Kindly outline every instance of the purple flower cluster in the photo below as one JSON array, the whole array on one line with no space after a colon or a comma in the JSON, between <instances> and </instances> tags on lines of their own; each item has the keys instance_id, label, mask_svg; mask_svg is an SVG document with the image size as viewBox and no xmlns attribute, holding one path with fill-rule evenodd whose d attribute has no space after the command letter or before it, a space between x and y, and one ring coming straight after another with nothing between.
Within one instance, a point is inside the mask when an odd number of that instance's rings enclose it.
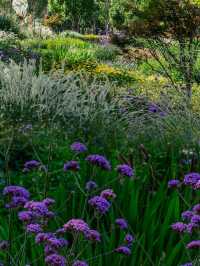
<instances>
[{"instance_id":1,"label":"purple flower cluster","mask_svg":"<svg viewBox=\"0 0 200 266\"><path fill-rule=\"evenodd\" d=\"M70 147L72 151L73 151L77 153L82 153L87 151L87 147L82 143L78 142L74 142Z\"/></svg>"},{"instance_id":2,"label":"purple flower cluster","mask_svg":"<svg viewBox=\"0 0 200 266\"><path fill-rule=\"evenodd\" d=\"M70 219L66 224L65 223L63 227L65 231L65 232L80 233L82 233L85 237L87 239L95 242L99 242L101 241L101 237L99 232L95 230L92 229L91 230L89 226L84 220L80 219Z\"/></svg>"},{"instance_id":3,"label":"purple flower cluster","mask_svg":"<svg viewBox=\"0 0 200 266\"><path fill-rule=\"evenodd\" d=\"M23 207L25 203L29 200L30 195L28 191L24 188L19 186L15 186L11 185L13 186L8 186L4 188L3 193L4 196L9 196L10 202L6 204L6 208L14 208Z\"/></svg>"},{"instance_id":4,"label":"purple flower cluster","mask_svg":"<svg viewBox=\"0 0 200 266\"><path fill-rule=\"evenodd\" d=\"M86 160L89 162L93 165L97 166L103 169L104 170L111 170L111 166L109 162L104 156L96 154L93 154L88 156L87 155Z\"/></svg>"},{"instance_id":5,"label":"purple flower cluster","mask_svg":"<svg viewBox=\"0 0 200 266\"><path fill-rule=\"evenodd\" d=\"M70 170L73 171L78 171L80 168L79 163L76 161L72 160L67 162L64 164L64 170L65 172Z\"/></svg>"},{"instance_id":6,"label":"purple flower cluster","mask_svg":"<svg viewBox=\"0 0 200 266\"><path fill-rule=\"evenodd\" d=\"M86 183L86 187L85 187L87 191L91 191L97 188L98 187L96 183L97 182L95 182L91 180Z\"/></svg>"},{"instance_id":7,"label":"purple flower cluster","mask_svg":"<svg viewBox=\"0 0 200 266\"><path fill-rule=\"evenodd\" d=\"M173 179L169 181L168 184L168 188L176 188L180 186L180 181L176 179Z\"/></svg>"},{"instance_id":8,"label":"purple flower cluster","mask_svg":"<svg viewBox=\"0 0 200 266\"><path fill-rule=\"evenodd\" d=\"M66 260L63 256L56 254L52 254L50 255L45 258L45 262L47 265L54 266L66 266Z\"/></svg>"},{"instance_id":9,"label":"purple flower cluster","mask_svg":"<svg viewBox=\"0 0 200 266\"><path fill-rule=\"evenodd\" d=\"M115 223L119 226L121 230L127 229L128 228L128 224L126 220L122 218L119 218L115 220Z\"/></svg>"},{"instance_id":10,"label":"purple flower cluster","mask_svg":"<svg viewBox=\"0 0 200 266\"><path fill-rule=\"evenodd\" d=\"M181 222L177 222L171 225L171 228L175 231L181 234L184 233L188 233L191 235L198 232L200 227L200 204L196 204L191 210L184 211L181 216L182 216L182 218L185 222L186 223ZM189 243L185 246L189 249L193 249L200 248L200 240L194 240Z\"/></svg>"},{"instance_id":11,"label":"purple flower cluster","mask_svg":"<svg viewBox=\"0 0 200 266\"><path fill-rule=\"evenodd\" d=\"M109 209L111 206L110 202L106 200L106 199L101 196L95 196L88 201L88 202L90 206L94 207L96 211L97 211L101 214L105 214Z\"/></svg>"},{"instance_id":12,"label":"purple flower cluster","mask_svg":"<svg viewBox=\"0 0 200 266\"><path fill-rule=\"evenodd\" d=\"M41 167L41 163L35 160L33 160L25 162L23 172L28 172L39 167L40 165Z\"/></svg>"},{"instance_id":13,"label":"purple flower cluster","mask_svg":"<svg viewBox=\"0 0 200 266\"><path fill-rule=\"evenodd\" d=\"M108 200L115 199L116 198L116 194L114 193L112 189L106 189L102 191L100 195L102 197Z\"/></svg>"},{"instance_id":14,"label":"purple flower cluster","mask_svg":"<svg viewBox=\"0 0 200 266\"><path fill-rule=\"evenodd\" d=\"M121 164L123 165L118 165L117 168L118 173L123 176L132 177L134 175L134 171L133 170L130 166L126 164Z\"/></svg>"},{"instance_id":15,"label":"purple flower cluster","mask_svg":"<svg viewBox=\"0 0 200 266\"><path fill-rule=\"evenodd\" d=\"M78 260L74 262L72 266L88 266L88 264L84 261L82 261Z\"/></svg>"},{"instance_id":16,"label":"purple flower cluster","mask_svg":"<svg viewBox=\"0 0 200 266\"><path fill-rule=\"evenodd\" d=\"M131 248L133 243L135 239L134 236L129 233L127 233L124 238L124 243L117 248L116 247L115 252L125 255L128 255L128 257L131 253ZM126 230L128 227L128 222L123 218L117 218L115 221L115 222L119 227L122 230Z\"/></svg>"},{"instance_id":17,"label":"purple flower cluster","mask_svg":"<svg viewBox=\"0 0 200 266\"><path fill-rule=\"evenodd\" d=\"M193 173L195 172L187 174L184 176L184 184L188 186L192 186L193 188L197 189L198 185L198 184L200 181L200 174L198 173Z\"/></svg>"},{"instance_id":18,"label":"purple flower cluster","mask_svg":"<svg viewBox=\"0 0 200 266\"><path fill-rule=\"evenodd\" d=\"M46 223L47 223L48 219L49 219L54 216L54 213L50 211L49 211L48 207L52 205L55 201L53 199L47 198L42 201L27 201L24 206L24 209L25 207L26 211L20 211L18 214L18 218L25 224L27 233L31 233L36 234L41 233L43 230L43 224Z\"/></svg>"},{"instance_id":19,"label":"purple flower cluster","mask_svg":"<svg viewBox=\"0 0 200 266\"><path fill-rule=\"evenodd\" d=\"M69 231L79 233L85 233L89 231L90 230L88 224L81 219L72 219L70 220L63 226L66 231Z\"/></svg>"}]
</instances>

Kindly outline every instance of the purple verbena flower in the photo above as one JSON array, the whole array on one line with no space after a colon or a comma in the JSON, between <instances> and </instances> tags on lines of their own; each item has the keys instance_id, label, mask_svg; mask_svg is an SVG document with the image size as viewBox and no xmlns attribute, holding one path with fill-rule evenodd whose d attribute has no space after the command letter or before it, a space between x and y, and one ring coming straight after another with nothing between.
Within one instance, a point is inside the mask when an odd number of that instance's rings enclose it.
<instances>
[{"instance_id":1,"label":"purple verbena flower","mask_svg":"<svg viewBox=\"0 0 200 266\"><path fill-rule=\"evenodd\" d=\"M193 215L191 219L191 223L198 224L200 225L200 215L196 214L198 215Z\"/></svg>"},{"instance_id":2,"label":"purple verbena flower","mask_svg":"<svg viewBox=\"0 0 200 266\"><path fill-rule=\"evenodd\" d=\"M34 218L34 213L31 211L22 211L18 213L18 217L20 221L21 220L23 222L30 223Z\"/></svg>"},{"instance_id":3,"label":"purple verbena flower","mask_svg":"<svg viewBox=\"0 0 200 266\"><path fill-rule=\"evenodd\" d=\"M193 207L193 211L198 214L200 214L200 204L198 204Z\"/></svg>"},{"instance_id":4,"label":"purple verbena flower","mask_svg":"<svg viewBox=\"0 0 200 266\"><path fill-rule=\"evenodd\" d=\"M76 171L78 171L80 168L79 163L76 161L72 160L67 162L64 164L64 170L65 172L69 170Z\"/></svg>"},{"instance_id":5,"label":"purple verbena flower","mask_svg":"<svg viewBox=\"0 0 200 266\"><path fill-rule=\"evenodd\" d=\"M197 183L199 180L200 182L200 174L198 173L193 173L195 172L191 173L190 173L184 176L184 184L187 185L191 185L193 188Z\"/></svg>"},{"instance_id":6,"label":"purple verbena flower","mask_svg":"<svg viewBox=\"0 0 200 266\"><path fill-rule=\"evenodd\" d=\"M45 262L47 265L54 266L66 266L66 260L63 256L56 254L52 254L50 255L45 258Z\"/></svg>"},{"instance_id":7,"label":"purple verbena flower","mask_svg":"<svg viewBox=\"0 0 200 266\"><path fill-rule=\"evenodd\" d=\"M72 266L88 266L88 264L84 261L82 261L78 260L74 262Z\"/></svg>"},{"instance_id":8,"label":"purple verbena flower","mask_svg":"<svg viewBox=\"0 0 200 266\"><path fill-rule=\"evenodd\" d=\"M89 191L93 190L97 188L97 186L96 182L95 182L91 180L87 182L86 185L86 190Z\"/></svg>"},{"instance_id":9,"label":"purple verbena flower","mask_svg":"<svg viewBox=\"0 0 200 266\"><path fill-rule=\"evenodd\" d=\"M6 208L14 208L23 207L28 200L27 198L21 197L14 197L16 196L12 197L11 201L7 204L6 203Z\"/></svg>"},{"instance_id":10,"label":"purple verbena flower","mask_svg":"<svg viewBox=\"0 0 200 266\"><path fill-rule=\"evenodd\" d=\"M48 241L48 239L53 238L55 235L52 233L40 233L36 235L35 242L38 244L44 243Z\"/></svg>"},{"instance_id":11,"label":"purple verbena flower","mask_svg":"<svg viewBox=\"0 0 200 266\"><path fill-rule=\"evenodd\" d=\"M127 229L128 228L128 224L126 220L122 218L119 218L115 220L115 223L119 226L121 230Z\"/></svg>"},{"instance_id":12,"label":"purple verbena flower","mask_svg":"<svg viewBox=\"0 0 200 266\"><path fill-rule=\"evenodd\" d=\"M44 251L45 255L46 256L53 255L51 254L56 254L57 250L56 252L56 248L55 250L52 246L48 245L45 245Z\"/></svg>"},{"instance_id":13,"label":"purple verbena flower","mask_svg":"<svg viewBox=\"0 0 200 266\"><path fill-rule=\"evenodd\" d=\"M125 239L125 241L128 245L128 247L131 246L135 239L133 235L129 234L126 234L124 241Z\"/></svg>"},{"instance_id":14,"label":"purple verbena flower","mask_svg":"<svg viewBox=\"0 0 200 266\"><path fill-rule=\"evenodd\" d=\"M176 179L171 179L173 180L168 181L168 188L176 188L180 186L180 181Z\"/></svg>"},{"instance_id":15,"label":"purple verbena flower","mask_svg":"<svg viewBox=\"0 0 200 266\"><path fill-rule=\"evenodd\" d=\"M200 240L195 240L191 241L190 243L188 243L186 247L188 248L186 249L193 249L200 248Z\"/></svg>"},{"instance_id":16,"label":"purple verbena flower","mask_svg":"<svg viewBox=\"0 0 200 266\"><path fill-rule=\"evenodd\" d=\"M172 224L171 227L173 230L179 233L182 233L186 230L187 226L187 225L181 222L179 222Z\"/></svg>"},{"instance_id":17,"label":"purple verbena flower","mask_svg":"<svg viewBox=\"0 0 200 266\"><path fill-rule=\"evenodd\" d=\"M33 169L37 168L42 164L40 162L35 160L33 160L25 162L24 166L24 170L22 171L27 172L28 172Z\"/></svg>"},{"instance_id":18,"label":"purple verbena flower","mask_svg":"<svg viewBox=\"0 0 200 266\"><path fill-rule=\"evenodd\" d=\"M95 196L88 201L89 205L90 205L96 209L99 213L104 214L108 211L111 205L106 199L100 196Z\"/></svg>"},{"instance_id":19,"label":"purple verbena flower","mask_svg":"<svg viewBox=\"0 0 200 266\"><path fill-rule=\"evenodd\" d=\"M196 190L200 190L200 179L194 186L195 191Z\"/></svg>"},{"instance_id":20,"label":"purple verbena flower","mask_svg":"<svg viewBox=\"0 0 200 266\"><path fill-rule=\"evenodd\" d=\"M37 234L42 232L42 229L40 224L28 224L26 228L26 230L28 233L32 233Z\"/></svg>"},{"instance_id":21,"label":"purple verbena flower","mask_svg":"<svg viewBox=\"0 0 200 266\"><path fill-rule=\"evenodd\" d=\"M46 242L47 242L48 245L55 249L63 248L64 247L68 245L68 241L63 238L56 238L55 236L53 237L49 237Z\"/></svg>"},{"instance_id":22,"label":"purple verbena flower","mask_svg":"<svg viewBox=\"0 0 200 266\"><path fill-rule=\"evenodd\" d=\"M47 198L42 201L47 207L48 207L54 204L55 202L55 200L50 198Z\"/></svg>"},{"instance_id":23,"label":"purple verbena flower","mask_svg":"<svg viewBox=\"0 0 200 266\"><path fill-rule=\"evenodd\" d=\"M116 198L116 194L114 193L112 189L106 189L102 191L100 195L102 197L108 200L111 199L115 199Z\"/></svg>"},{"instance_id":24,"label":"purple verbena flower","mask_svg":"<svg viewBox=\"0 0 200 266\"><path fill-rule=\"evenodd\" d=\"M134 171L133 170L131 166L130 168L130 166L126 164L121 164L123 165L118 165L117 168L118 173L123 176L132 177L134 175Z\"/></svg>"},{"instance_id":25,"label":"purple verbena flower","mask_svg":"<svg viewBox=\"0 0 200 266\"><path fill-rule=\"evenodd\" d=\"M192 234L195 229L199 228L199 226L197 224L193 223L189 223L188 225L187 223L186 232L189 232L187 233Z\"/></svg>"},{"instance_id":26,"label":"purple verbena flower","mask_svg":"<svg viewBox=\"0 0 200 266\"><path fill-rule=\"evenodd\" d=\"M127 256L131 255L131 251L129 247L125 246L120 246L114 250L117 251L115 252L125 255L129 255Z\"/></svg>"},{"instance_id":27,"label":"purple verbena flower","mask_svg":"<svg viewBox=\"0 0 200 266\"><path fill-rule=\"evenodd\" d=\"M72 219L70 220L63 226L66 231L79 232L84 233L88 231L89 231L89 227L87 223L80 219Z\"/></svg>"},{"instance_id":28,"label":"purple verbena flower","mask_svg":"<svg viewBox=\"0 0 200 266\"><path fill-rule=\"evenodd\" d=\"M194 214L192 211L184 211L181 215L183 220L190 221L192 217Z\"/></svg>"},{"instance_id":29,"label":"purple verbena flower","mask_svg":"<svg viewBox=\"0 0 200 266\"><path fill-rule=\"evenodd\" d=\"M29 210L30 211L34 212L34 216L35 215L39 217L47 217L49 213L49 211L47 207L44 202L30 201L25 204L24 208Z\"/></svg>"},{"instance_id":30,"label":"purple verbena flower","mask_svg":"<svg viewBox=\"0 0 200 266\"><path fill-rule=\"evenodd\" d=\"M97 166L105 170L111 170L111 166L107 159L104 156L96 154L92 154L92 155L87 156L86 160L92 164Z\"/></svg>"},{"instance_id":31,"label":"purple verbena flower","mask_svg":"<svg viewBox=\"0 0 200 266\"><path fill-rule=\"evenodd\" d=\"M100 242L101 241L101 237L99 232L95 230L90 230L85 233L85 237L90 240L96 242Z\"/></svg>"},{"instance_id":32,"label":"purple verbena flower","mask_svg":"<svg viewBox=\"0 0 200 266\"><path fill-rule=\"evenodd\" d=\"M22 197L28 199L29 199L30 195L28 191L23 187L12 185L5 187L3 191L3 195L6 196L4 195L9 195L15 197Z\"/></svg>"},{"instance_id":33,"label":"purple verbena flower","mask_svg":"<svg viewBox=\"0 0 200 266\"><path fill-rule=\"evenodd\" d=\"M77 153L82 153L87 151L87 147L82 143L78 142L74 142L70 147L71 147L71 150Z\"/></svg>"}]
</instances>

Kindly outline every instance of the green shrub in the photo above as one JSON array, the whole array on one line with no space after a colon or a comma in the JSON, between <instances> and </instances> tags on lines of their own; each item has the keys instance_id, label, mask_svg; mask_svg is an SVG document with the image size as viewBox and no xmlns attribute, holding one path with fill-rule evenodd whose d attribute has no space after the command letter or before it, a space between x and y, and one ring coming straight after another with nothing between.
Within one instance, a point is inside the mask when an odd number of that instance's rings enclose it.
<instances>
[{"instance_id":1,"label":"green shrub","mask_svg":"<svg viewBox=\"0 0 200 266\"><path fill-rule=\"evenodd\" d=\"M5 31L11 31L15 33L19 33L19 30L17 26L16 27L16 23L12 20L13 19L9 17L4 15L0 15L0 30Z\"/></svg>"}]
</instances>

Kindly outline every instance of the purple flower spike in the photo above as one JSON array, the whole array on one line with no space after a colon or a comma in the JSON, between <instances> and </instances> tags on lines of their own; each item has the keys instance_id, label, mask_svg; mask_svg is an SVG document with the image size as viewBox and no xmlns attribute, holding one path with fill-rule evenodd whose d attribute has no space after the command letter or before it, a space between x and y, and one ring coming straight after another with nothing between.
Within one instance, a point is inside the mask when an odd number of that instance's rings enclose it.
<instances>
[{"instance_id":1,"label":"purple flower spike","mask_svg":"<svg viewBox=\"0 0 200 266\"><path fill-rule=\"evenodd\" d=\"M189 263L182 264L181 266L193 266L192 262L187 262Z\"/></svg>"},{"instance_id":2,"label":"purple flower spike","mask_svg":"<svg viewBox=\"0 0 200 266\"><path fill-rule=\"evenodd\" d=\"M173 179L169 181L168 184L168 188L176 188L180 186L180 181L176 179Z\"/></svg>"},{"instance_id":3,"label":"purple flower spike","mask_svg":"<svg viewBox=\"0 0 200 266\"><path fill-rule=\"evenodd\" d=\"M45 262L47 265L54 266L66 266L66 259L64 257L57 254L54 254L50 255L45 258Z\"/></svg>"},{"instance_id":4,"label":"purple flower spike","mask_svg":"<svg viewBox=\"0 0 200 266\"><path fill-rule=\"evenodd\" d=\"M99 213L104 214L108 211L111 205L106 199L100 196L96 196L92 198L88 201L89 205L90 205L96 209Z\"/></svg>"},{"instance_id":5,"label":"purple flower spike","mask_svg":"<svg viewBox=\"0 0 200 266\"><path fill-rule=\"evenodd\" d=\"M92 164L97 166L105 170L111 170L111 166L107 159L103 156L95 154L87 156L86 160Z\"/></svg>"},{"instance_id":6,"label":"purple flower spike","mask_svg":"<svg viewBox=\"0 0 200 266\"><path fill-rule=\"evenodd\" d=\"M88 266L88 264L84 261L82 261L78 260L74 262L72 266Z\"/></svg>"},{"instance_id":7,"label":"purple flower spike","mask_svg":"<svg viewBox=\"0 0 200 266\"><path fill-rule=\"evenodd\" d=\"M200 248L200 240L193 240L195 241L190 241L192 242L188 243L186 247L189 249L195 249Z\"/></svg>"},{"instance_id":8,"label":"purple flower spike","mask_svg":"<svg viewBox=\"0 0 200 266\"><path fill-rule=\"evenodd\" d=\"M131 252L130 248L129 248L125 246L121 246L116 249L115 250L116 252L121 254L129 256L130 254L131 256Z\"/></svg>"},{"instance_id":9,"label":"purple flower spike","mask_svg":"<svg viewBox=\"0 0 200 266\"><path fill-rule=\"evenodd\" d=\"M179 222L172 224L171 227L173 230L179 233L182 233L186 230L187 226L187 225L181 222Z\"/></svg>"},{"instance_id":10,"label":"purple flower spike","mask_svg":"<svg viewBox=\"0 0 200 266\"><path fill-rule=\"evenodd\" d=\"M122 218L119 218L115 220L115 223L119 226L121 230L127 229L128 228L128 224L126 220Z\"/></svg>"},{"instance_id":11,"label":"purple flower spike","mask_svg":"<svg viewBox=\"0 0 200 266\"><path fill-rule=\"evenodd\" d=\"M64 164L64 170L65 172L69 170L76 171L78 171L80 168L79 163L77 161L71 160L73 161L70 161Z\"/></svg>"},{"instance_id":12,"label":"purple flower spike","mask_svg":"<svg viewBox=\"0 0 200 266\"><path fill-rule=\"evenodd\" d=\"M134 171L133 170L130 166L126 164L121 164L123 165L118 165L117 167L117 171L120 175L124 176L131 177L134 175Z\"/></svg>"},{"instance_id":13,"label":"purple flower spike","mask_svg":"<svg viewBox=\"0 0 200 266\"><path fill-rule=\"evenodd\" d=\"M77 153L82 153L87 151L87 147L82 143L78 142L74 142L70 147L72 151L73 151Z\"/></svg>"}]
</instances>

